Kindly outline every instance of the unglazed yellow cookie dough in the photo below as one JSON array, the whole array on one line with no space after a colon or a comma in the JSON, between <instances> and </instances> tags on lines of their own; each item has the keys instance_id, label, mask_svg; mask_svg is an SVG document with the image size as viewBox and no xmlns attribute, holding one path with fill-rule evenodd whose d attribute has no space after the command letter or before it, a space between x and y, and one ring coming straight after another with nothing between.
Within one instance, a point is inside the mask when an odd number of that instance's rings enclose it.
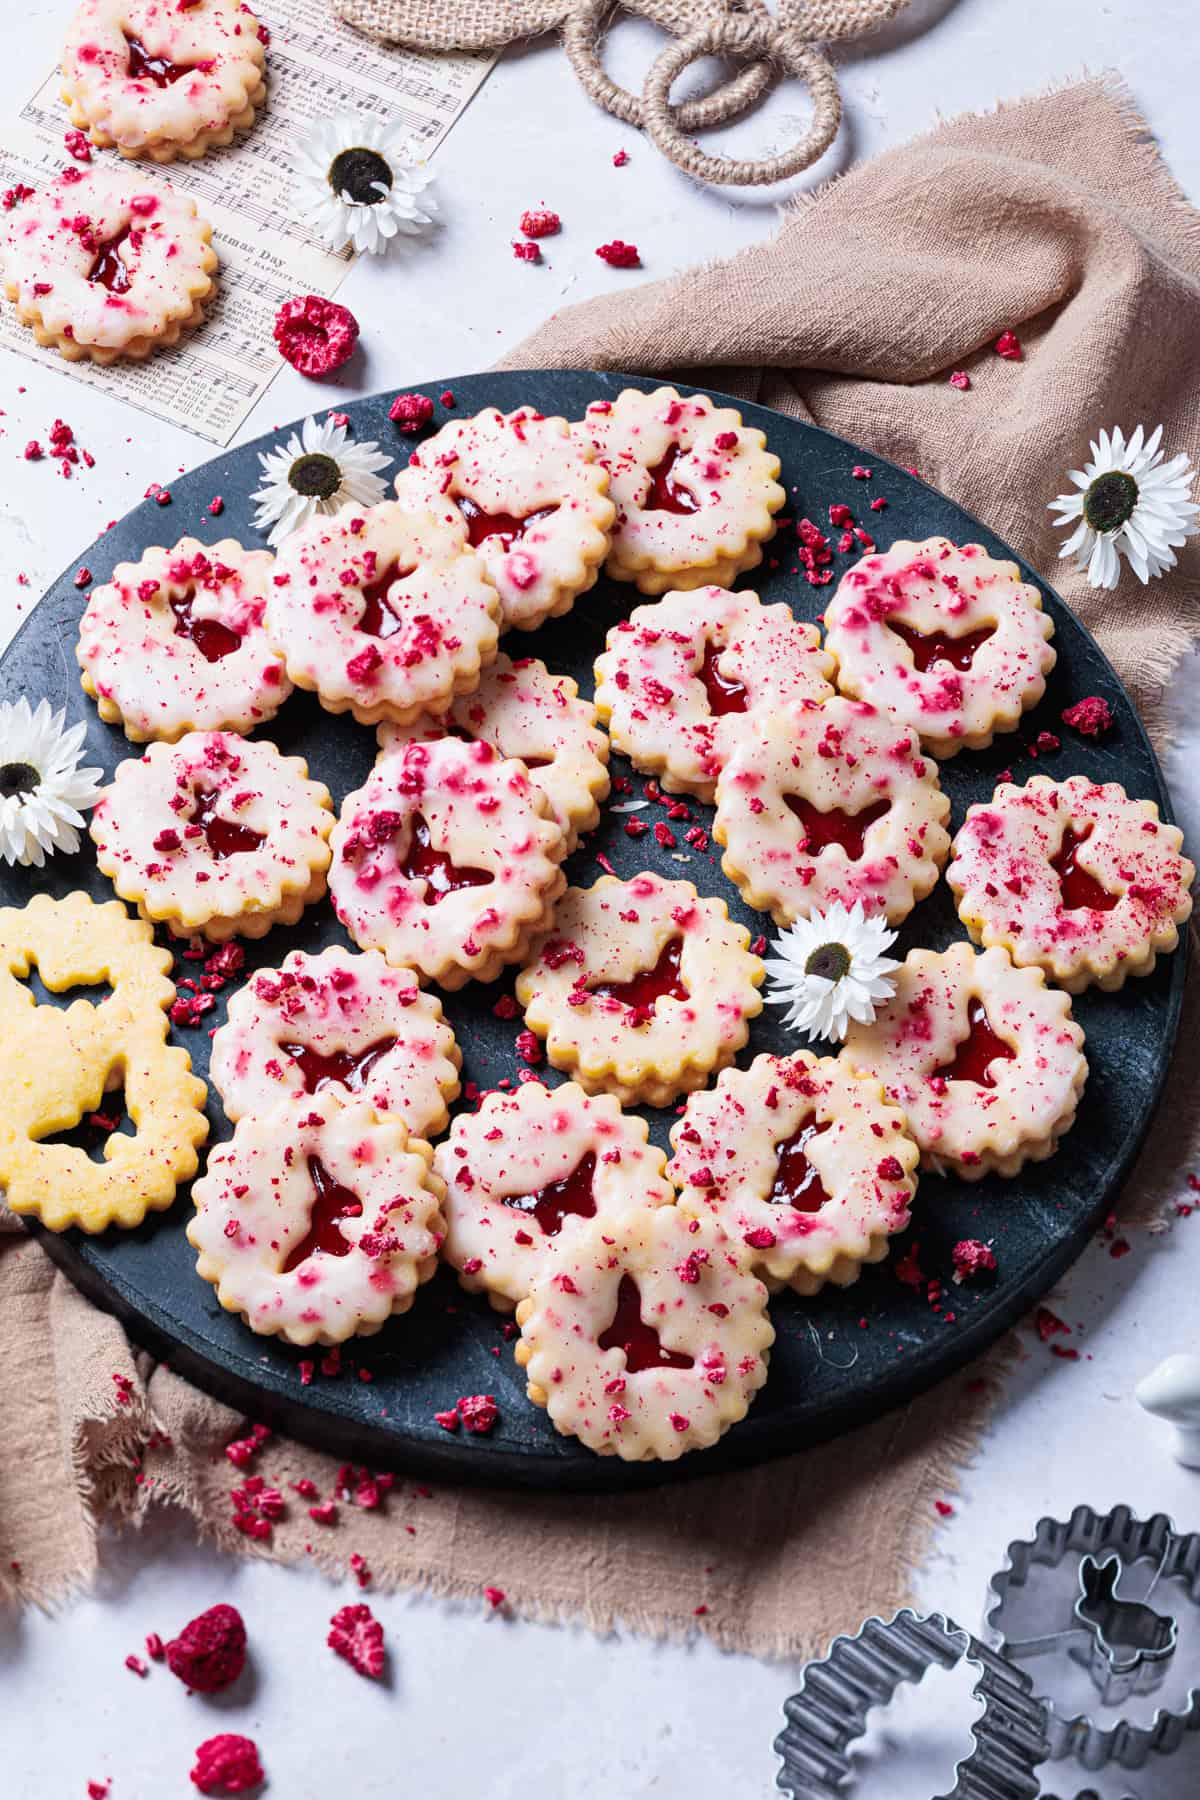
<instances>
[{"instance_id":1,"label":"unglazed yellow cookie dough","mask_svg":"<svg viewBox=\"0 0 1200 1800\"><path fill-rule=\"evenodd\" d=\"M522 1333L514 1354L526 1373L528 1398L547 1409L554 1428L598 1453L628 1460L674 1460L687 1451L712 1445L745 1414L766 1377L768 1353L775 1334L766 1310L767 1290L750 1271L747 1253L710 1220L690 1219L674 1206L591 1222L541 1275L515 1314Z\"/></svg>"},{"instance_id":2,"label":"unglazed yellow cookie dough","mask_svg":"<svg viewBox=\"0 0 1200 1800\"><path fill-rule=\"evenodd\" d=\"M525 406L506 415L491 407L472 418L451 420L416 450L394 484L398 497L442 511L459 512L466 520L469 536L501 598L503 628L528 630L569 610L579 596L593 586L608 553L615 508L608 496L609 477L587 441L573 434L564 418L542 416Z\"/></svg>"},{"instance_id":3,"label":"unglazed yellow cookie dough","mask_svg":"<svg viewBox=\"0 0 1200 1800\"><path fill-rule=\"evenodd\" d=\"M680 1191L681 1209L700 1217L710 1215L753 1254L755 1270L771 1286L785 1285L810 1296L827 1281L846 1287L857 1279L862 1265L885 1259L889 1238L908 1226L920 1153L900 1108L887 1102L878 1080L857 1076L830 1057L819 1060L802 1049L786 1057L758 1056L747 1070L725 1069L714 1087L691 1095L681 1119L671 1130L673 1157L667 1173Z\"/></svg>"},{"instance_id":4,"label":"unglazed yellow cookie dough","mask_svg":"<svg viewBox=\"0 0 1200 1800\"><path fill-rule=\"evenodd\" d=\"M638 607L609 631L606 651L596 660L596 706L616 745L640 771L656 775L664 791L692 793L710 803L732 738L749 721L773 714L793 702L827 700L832 694L833 659L822 649L816 627L796 619L786 604L764 606L751 591L736 593L712 585L668 594L655 604Z\"/></svg>"},{"instance_id":5,"label":"unglazed yellow cookie dough","mask_svg":"<svg viewBox=\"0 0 1200 1800\"><path fill-rule=\"evenodd\" d=\"M956 838L948 878L961 917L976 943L1003 945L1018 965L1036 965L1068 992L1077 993L1093 983L1113 992L1129 977L1150 974L1158 956L1176 948L1181 924L1191 915L1194 866L1181 852L1182 832L1161 820L1154 802L1130 798L1118 783L1097 784L1080 775L1059 783L1035 776L1023 788L1009 783L999 785L988 803L971 807Z\"/></svg>"},{"instance_id":6,"label":"unglazed yellow cookie dough","mask_svg":"<svg viewBox=\"0 0 1200 1800\"><path fill-rule=\"evenodd\" d=\"M826 645L838 662L837 685L844 694L870 702L918 732L925 747L939 759L988 745L995 734L1015 730L1023 714L1040 701L1057 655L1048 641L1054 628L1035 585L1022 581L1016 563L993 560L979 544L958 545L934 536L922 542L898 541L885 552L869 553L845 573L825 613Z\"/></svg>"},{"instance_id":7,"label":"unglazed yellow cookie dough","mask_svg":"<svg viewBox=\"0 0 1200 1800\"><path fill-rule=\"evenodd\" d=\"M942 1174L950 1168L969 1181L991 1172L1014 1176L1026 1161L1049 1158L1072 1123L1087 1077L1083 1032L1073 1018L1068 994L1048 987L1041 969L1015 968L1006 950L996 946L981 953L962 942L941 953L923 949L911 951L897 973L893 998L884 1004L871 1025L851 1023L839 1060L850 1069L879 1078L890 1100L903 1108L926 1167Z\"/></svg>"},{"instance_id":8,"label":"unglazed yellow cookie dough","mask_svg":"<svg viewBox=\"0 0 1200 1800\"><path fill-rule=\"evenodd\" d=\"M718 407L705 395L682 396L666 386L650 393L628 388L615 399L592 402L573 434L608 472L616 514L606 572L612 578L634 583L641 592L653 595L705 585L729 586L735 577L762 562L762 544L775 534L774 516L787 498L777 479L780 466L760 430L744 425L736 409Z\"/></svg>"},{"instance_id":9,"label":"unglazed yellow cookie dough","mask_svg":"<svg viewBox=\"0 0 1200 1800\"><path fill-rule=\"evenodd\" d=\"M747 1041L750 1020L762 1010L763 964L749 949L750 932L730 920L724 901L699 897L692 884L644 873L624 882L605 875L591 889L569 888L558 905L551 934L536 946L515 987L529 1027L545 1040L548 1060L590 1091L612 1093L625 1104L665 1105L678 1095L703 1085L714 1071L726 1066Z\"/></svg>"}]
</instances>

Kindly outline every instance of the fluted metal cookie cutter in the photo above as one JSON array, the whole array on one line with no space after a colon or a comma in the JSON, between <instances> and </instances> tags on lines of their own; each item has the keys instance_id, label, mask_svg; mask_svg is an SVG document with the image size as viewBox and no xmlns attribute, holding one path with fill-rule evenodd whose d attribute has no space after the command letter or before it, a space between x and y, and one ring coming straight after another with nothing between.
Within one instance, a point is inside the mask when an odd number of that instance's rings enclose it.
<instances>
[{"instance_id":1,"label":"fluted metal cookie cutter","mask_svg":"<svg viewBox=\"0 0 1200 1800\"><path fill-rule=\"evenodd\" d=\"M1032 1697L1032 1679L942 1614L922 1616L905 1609L890 1620L868 1619L856 1635L836 1638L824 1660L807 1665L798 1691L784 1703L787 1725L773 1746L783 1762L776 1785L795 1800L844 1800L845 1784L852 1774L851 1747L866 1731L868 1712L891 1701L900 1685L918 1682L934 1666L952 1670L965 1660L981 1671L973 1693L984 1702L984 1710L973 1726L974 1749L956 1768L954 1787L934 1800L1036 1800L1040 1790L1035 1768L1048 1754L1044 1706Z\"/></svg>"}]
</instances>

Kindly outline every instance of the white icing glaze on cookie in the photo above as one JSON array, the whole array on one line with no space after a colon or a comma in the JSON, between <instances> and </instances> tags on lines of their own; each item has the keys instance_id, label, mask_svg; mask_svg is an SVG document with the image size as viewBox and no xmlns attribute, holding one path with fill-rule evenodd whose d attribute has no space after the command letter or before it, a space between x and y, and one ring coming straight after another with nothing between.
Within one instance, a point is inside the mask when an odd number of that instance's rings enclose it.
<instances>
[{"instance_id":1,"label":"white icing glaze on cookie","mask_svg":"<svg viewBox=\"0 0 1200 1800\"><path fill-rule=\"evenodd\" d=\"M391 967L377 951L355 953L335 944L316 955L292 950L278 970L259 970L228 1001L227 1020L212 1040L210 1074L230 1121L270 1111L286 1098L305 1111L311 1094L331 1091L344 1100L360 1097L379 1112L400 1115L411 1134L430 1139L448 1123L447 1105L458 1096L461 1058L438 998L419 989L413 971Z\"/></svg>"},{"instance_id":2,"label":"white icing glaze on cookie","mask_svg":"<svg viewBox=\"0 0 1200 1800\"><path fill-rule=\"evenodd\" d=\"M274 559L269 551L248 551L231 538L208 547L187 536L170 549L151 546L136 563L118 563L110 581L92 590L81 624L77 652L84 690L95 699L107 723L122 723L130 741L175 740L190 730L250 731L272 717L292 690L283 665L267 641L262 622Z\"/></svg>"},{"instance_id":3,"label":"white icing glaze on cookie","mask_svg":"<svg viewBox=\"0 0 1200 1800\"><path fill-rule=\"evenodd\" d=\"M785 504L786 494L778 483L779 459L767 450L763 432L745 425L736 409L715 407L707 395L680 396L674 388L664 387L649 393L627 389L613 401L594 401L572 431L608 472L617 514L606 571L612 578L633 582L643 593L656 594L708 584L724 586L762 560L762 544L775 534L773 515Z\"/></svg>"},{"instance_id":4,"label":"white icing glaze on cookie","mask_svg":"<svg viewBox=\"0 0 1200 1800\"><path fill-rule=\"evenodd\" d=\"M1022 581L1016 563L994 560L977 543L960 546L934 536L922 542L898 541L888 551L868 554L845 573L825 613L826 645L838 661L837 684L843 693L874 703L917 731L928 750L943 759L963 748L985 748L995 733L1015 730L1024 712L1039 702L1057 655L1047 641L1054 630L1035 585Z\"/></svg>"},{"instance_id":5,"label":"white icing glaze on cookie","mask_svg":"<svg viewBox=\"0 0 1200 1800\"><path fill-rule=\"evenodd\" d=\"M1179 925L1191 915L1194 865L1181 854L1182 832L1162 822L1153 801L1131 799L1117 783L1096 784L1079 774L1059 784L1039 775L1022 787L1002 783L988 803L971 807L957 836L948 876L961 918L977 943L1003 945L1018 965L1037 965L1069 992L1079 992L1094 982L1111 992L1129 977L1150 974L1158 955L1176 948Z\"/></svg>"},{"instance_id":6,"label":"white icing glaze on cookie","mask_svg":"<svg viewBox=\"0 0 1200 1800\"><path fill-rule=\"evenodd\" d=\"M491 407L472 418L451 420L416 450L394 484L397 496L439 511L448 508L465 514L471 541L501 597L503 628L529 629L569 610L578 596L594 585L606 556L615 509L608 495L608 475L585 440L573 437L565 419L541 416L526 406L506 415Z\"/></svg>"},{"instance_id":7,"label":"white icing glaze on cookie","mask_svg":"<svg viewBox=\"0 0 1200 1800\"><path fill-rule=\"evenodd\" d=\"M721 867L749 904L784 925L838 903L900 922L934 886L949 850L949 798L940 791L936 764L922 752L915 733L869 705L838 697L818 706L803 703L746 725L732 741L718 785L713 835L725 849Z\"/></svg>"},{"instance_id":8,"label":"white icing glaze on cookie","mask_svg":"<svg viewBox=\"0 0 1200 1800\"><path fill-rule=\"evenodd\" d=\"M654 774L667 792L690 792L711 803L730 740L752 719L776 712L795 700L819 701L832 696L833 659L821 649L817 628L795 618L786 604L763 606L755 594L709 586L667 594L656 604L640 606L608 632L606 651L596 661L596 707L609 726L614 744L643 772Z\"/></svg>"},{"instance_id":9,"label":"white icing glaze on cookie","mask_svg":"<svg viewBox=\"0 0 1200 1800\"><path fill-rule=\"evenodd\" d=\"M220 1303L261 1335L279 1335L296 1345L332 1344L377 1332L392 1314L408 1311L418 1286L432 1277L444 1228L441 1184L432 1172L430 1146L409 1135L401 1118L380 1116L363 1099L345 1103L326 1091L300 1109L287 1102L269 1114L243 1117L230 1140L215 1147L191 1195L196 1210L186 1234L198 1254L197 1273L215 1286Z\"/></svg>"}]
</instances>

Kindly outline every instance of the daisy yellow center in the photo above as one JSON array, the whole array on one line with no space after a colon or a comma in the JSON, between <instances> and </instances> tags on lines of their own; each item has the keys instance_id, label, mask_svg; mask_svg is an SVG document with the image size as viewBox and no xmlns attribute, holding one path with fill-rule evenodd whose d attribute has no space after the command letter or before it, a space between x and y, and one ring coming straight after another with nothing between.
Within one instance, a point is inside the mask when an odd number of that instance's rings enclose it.
<instances>
[{"instance_id":1,"label":"daisy yellow center","mask_svg":"<svg viewBox=\"0 0 1200 1800\"><path fill-rule=\"evenodd\" d=\"M327 454L319 453L304 454L294 461L288 471L288 483L296 493L307 498L329 499L336 493L341 483L341 470L336 460Z\"/></svg>"},{"instance_id":2,"label":"daisy yellow center","mask_svg":"<svg viewBox=\"0 0 1200 1800\"><path fill-rule=\"evenodd\" d=\"M16 761L0 764L0 799L32 795L40 784L41 777L38 770L27 762Z\"/></svg>"},{"instance_id":3,"label":"daisy yellow center","mask_svg":"<svg viewBox=\"0 0 1200 1800\"><path fill-rule=\"evenodd\" d=\"M1129 520L1137 505L1139 494L1138 485L1132 476L1123 471L1110 471L1094 479L1084 494L1083 511L1087 523L1094 531L1104 534L1115 532Z\"/></svg>"},{"instance_id":4,"label":"daisy yellow center","mask_svg":"<svg viewBox=\"0 0 1200 1800\"><path fill-rule=\"evenodd\" d=\"M340 198L358 204L374 205L387 195L393 184L392 170L383 156L376 151L363 147L351 147L341 151L334 159L328 171L328 181L331 188Z\"/></svg>"},{"instance_id":5,"label":"daisy yellow center","mask_svg":"<svg viewBox=\"0 0 1200 1800\"><path fill-rule=\"evenodd\" d=\"M811 952L804 965L805 974L836 982L842 979L850 972L851 958L844 946L837 943L829 943L819 946Z\"/></svg>"}]
</instances>

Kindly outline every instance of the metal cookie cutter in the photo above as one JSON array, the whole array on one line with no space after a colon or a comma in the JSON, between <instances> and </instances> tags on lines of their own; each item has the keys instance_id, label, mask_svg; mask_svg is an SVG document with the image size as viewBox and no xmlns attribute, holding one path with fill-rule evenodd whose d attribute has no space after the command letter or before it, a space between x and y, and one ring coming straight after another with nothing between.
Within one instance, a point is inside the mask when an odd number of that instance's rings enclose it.
<instances>
[{"instance_id":1,"label":"metal cookie cutter","mask_svg":"<svg viewBox=\"0 0 1200 1800\"><path fill-rule=\"evenodd\" d=\"M773 1745L783 1763L776 1785L795 1800L843 1800L852 1768L849 1750L865 1731L870 1710L889 1703L902 1683L917 1683L935 1665L949 1670L965 1659L981 1671L973 1693L984 1701L984 1711L973 1725L974 1749L956 1768L954 1787L935 1800L1037 1800L1040 1789L1035 1767L1048 1756L1043 1705L1031 1697L1032 1680L943 1615L920 1616L906 1608L889 1621L870 1618L856 1635L836 1638L824 1660L807 1665L798 1692L784 1703L787 1725Z\"/></svg>"},{"instance_id":2,"label":"metal cookie cutter","mask_svg":"<svg viewBox=\"0 0 1200 1800\"><path fill-rule=\"evenodd\" d=\"M1009 1546L1004 1568L992 1579L986 1625L988 1639L1002 1656L1021 1660L1063 1648L1090 1671L1100 1705L1121 1706L1131 1697L1155 1691L1170 1670L1179 1639L1176 1616L1162 1609L1164 1584L1174 1582L1174 1598L1200 1606L1200 1533L1180 1534L1164 1514L1140 1521L1123 1505L1104 1515L1080 1505L1066 1522L1042 1518L1032 1540L1018 1540ZM1124 1769L1142 1769L1152 1751L1168 1752L1178 1747L1186 1731L1200 1729L1200 1676L1180 1709L1157 1708L1148 1726L1122 1719L1105 1728L1084 1713L1065 1717L1050 1696L1041 1695L1051 1758L1073 1756L1088 1771L1114 1762ZM1058 1568L1072 1556L1079 1556L1079 1583L1074 1602L1038 1636L1014 1639L1007 1623L1013 1591L1025 1587L1034 1567ZM1124 1597L1125 1573L1138 1563L1151 1565L1152 1575L1144 1594L1135 1602Z\"/></svg>"}]
</instances>

